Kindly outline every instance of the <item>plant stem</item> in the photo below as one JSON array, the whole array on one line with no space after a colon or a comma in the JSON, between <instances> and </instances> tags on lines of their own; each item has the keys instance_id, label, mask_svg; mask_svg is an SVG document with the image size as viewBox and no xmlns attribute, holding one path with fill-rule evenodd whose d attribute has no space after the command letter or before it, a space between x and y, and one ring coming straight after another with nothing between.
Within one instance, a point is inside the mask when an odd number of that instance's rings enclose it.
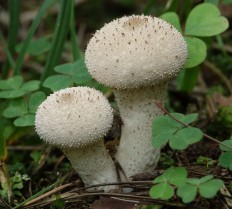
<instances>
[{"instance_id":1,"label":"plant stem","mask_svg":"<svg viewBox=\"0 0 232 209\"><path fill-rule=\"evenodd\" d=\"M5 78L6 77L8 73L8 69L9 65L9 63L14 70L15 66L15 63L13 59L10 51L7 47L7 44L2 34L1 29L0 32L0 39L2 43L4 50L7 56L8 61L7 61L3 67L2 76L2 78Z\"/></svg>"},{"instance_id":2,"label":"plant stem","mask_svg":"<svg viewBox=\"0 0 232 209\"><path fill-rule=\"evenodd\" d=\"M32 37L36 30L39 25L42 18L48 9L53 5L56 0L46 0L42 5L32 24L24 41L23 42L22 49L21 49L18 57L16 61L16 67L15 65L14 75L19 75L23 64L24 58L25 55L30 42Z\"/></svg>"},{"instance_id":3,"label":"plant stem","mask_svg":"<svg viewBox=\"0 0 232 209\"><path fill-rule=\"evenodd\" d=\"M33 199L34 199L45 193L58 185L63 182L66 177L65 175L63 178L59 179L53 184L43 189L30 197L21 203L11 209L16 209L21 207L25 205L25 204Z\"/></svg>"},{"instance_id":4,"label":"plant stem","mask_svg":"<svg viewBox=\"0 0 232 209\"><path fill-rule=\"evenodd\" d=\"M52 45L47 58L45 68L41 78L42 83L48 76L52 75L54 71L53 70L59 61L62 53L65 42L69 28L68 26L70 22L71 4L71 0L61 0L60 5L60 10L59 14L57 18L56 26L52 42Z\"/></svg>"},{"instance_id":5,"label":"plant stem","mask_svg":"<svg viewBox=\"0 0 232 209\"><path fill-rule=\"evenodd\" d=\"M10 0L8 1L9 15L10 22L9 24L8 39L7 43L8 47L5 48L9 50L6 50L7 54L8 60L4 63L2 73L2 78L6 78L8 73L8 69L10 64L14 71L15 65L14 67L14 62L11 55L13 55L15 51L15 44L16 46L18 36L19 20L20 1L16 0Z\"/></svg>"},{"instance_id":6,"label":"plant stem","mask_svg":"<svg viewBox=\"0 0 232 209\"><path fill-rule=\"evenodd\" d=\"M212 63L206 60L205 59L204 65L219 77L224 83L231 95L232 95L232 86L230 80L222 73L220 69L219 69Z\"/></svg>"},{"instance_id":7,"label":"plant stem","mask_svg":"<svg viewBox=\"0 0 232 209\"><path fill-rule=\"evenodd\" d=\"M70 21L70 28L71 42L72 52L74 61L79 59L81 56L81 52L79 48L79 44L77 38L75 28L75 21L74 23L75 17L75 11L74 0L71 0L72 4L71 16Z\"/></svg>"}]
</instances>

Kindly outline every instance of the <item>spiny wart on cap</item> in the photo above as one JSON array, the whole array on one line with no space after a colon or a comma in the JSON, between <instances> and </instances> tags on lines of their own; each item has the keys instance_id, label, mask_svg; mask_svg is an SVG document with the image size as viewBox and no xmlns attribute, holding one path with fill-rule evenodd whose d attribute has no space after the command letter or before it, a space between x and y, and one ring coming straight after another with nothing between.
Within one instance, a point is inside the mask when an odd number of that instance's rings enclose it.
<instances>
[{"instance_id":1,"label":"spiny wart on cap","mask_svg":"<svg viewBox=\"0 0 232 209\"><path fill-rule=\"evenodd\" d=\"M39 107L36 114L35 124L37 133L48 143L61 147L69 147L84 146L92 143L104 136L111 126L113 118L112 108L110 106L106 98L97 90L86 87L74 87L58 91L48 97Z\"/></svg>"},{"instance_id":2,"label":"spiny wart on cap","mask_svg":"<svg viewBox=\"0 0 232 209\"><path fill-rule=\"evenodd\" d=\"M187 57L187 46L181 34L171 25L165 21L155 17L134 15L132 16L119 18L105 25L104 27L97 31L90 41L86 49L85 60L87 67L90 73L96 80L105 85L114 88L133 88L146 85L155 85L161 82L169 80L176 76L184 64Z\"/></svg>"}]
</instances>

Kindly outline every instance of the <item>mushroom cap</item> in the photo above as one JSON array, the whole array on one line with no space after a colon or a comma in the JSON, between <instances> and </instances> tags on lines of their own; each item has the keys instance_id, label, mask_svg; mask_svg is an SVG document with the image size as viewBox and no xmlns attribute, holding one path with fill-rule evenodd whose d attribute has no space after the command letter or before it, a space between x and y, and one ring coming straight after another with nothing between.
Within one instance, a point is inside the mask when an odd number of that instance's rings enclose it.
<instances>
[{"instance_id":1,"label":"mushroom cap","mask_svg":"<svg viewBox=\"0 0 232 209\"><path fill-rule=\"evenodd\" d=\"M185 62L187 57L187 46L181 34L172 25L161 19L155 17L140 15L134 15L132 16L119 18L107 24L95 33L89 42L85 54L85 61L90 74L99 82L107 86L117 89L134 88L146 85L154 85L164 81L170 80L176 76Z\"/></svg>"},{"instance_id":2,"label":"mushroom cap","mask_svg":"<svg viewBox=\"0 0 232 209\"><path fill-rule=\"evenodd\" d=\"M35 123L36 131L40 137L48 143L61 148L74 148L89 145L98 141L107 133L113 122L113 112L108 101L100 91L86 87L73 87L58 91L50 95L38 108L36 114Z\"/></svg>"}]
</instances>

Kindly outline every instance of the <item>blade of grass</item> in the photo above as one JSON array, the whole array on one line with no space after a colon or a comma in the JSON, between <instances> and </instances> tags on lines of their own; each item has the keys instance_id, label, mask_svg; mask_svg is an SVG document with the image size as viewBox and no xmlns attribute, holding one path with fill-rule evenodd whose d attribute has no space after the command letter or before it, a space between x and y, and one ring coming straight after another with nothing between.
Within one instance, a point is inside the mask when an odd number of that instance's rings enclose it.
<instances>
[{"instance_id":1,"label":"blade of grass","mask_svg":"<svg viewBox=\"0 0 232 209\"><path fill-rule=\"evenodd\" d=\"M71 14L70 25L71 44L73 57L74 61L79 59L81 56L81 52L79 46L79 45L76 34L75 27L75 13L74 0L71 0L72 6Z\"/></svg>"},{"instance_id":2,"label":"blade of grass","mask_svg":"<svg viewBox=\"0 0 232 209\"><path fill-rule=\"evenodd\" d=\"M144 15L148 15L152 9L155 4L156 4L156 0L149 0L146 4L143 11Z\"/></svg>"},{"instance_id":3,"label":"blade of grass","mask_svg":"<svg viewBox=\"0 0 232 209\"><path fill-rule=\"evenodd\" d=\"M2 32L0 29L0 39L2 43L4 50L5 54L6 53L8 61L9 61L9 63L14 70L15 67L15 63L13 59L10 51L7 47L7 43L4 38L2 34ZM6 71L5 73L7 73Z\"/></svg>"},{"instance_id":4,"label":"blade of grass","mask_svg":"<svg viewBox=\"0 0 232 209\"><path fill-rule=\"evenodd\" d=\"M223 40L221 36L222 35L217 35L216 38L218 44L224 55L225 56L227 56L227 53L225 49L225 45Z\"/></svg>"},{"instance_id":5,"label":"blade of grass","mask_svg":"<svg viewBox=\"0 0 232 209\"><path fill-rule=\"evenodd\" d=\"M9 13L9 17L10 21L9 24L8 37L7 44L9 52L9 53L13 55L15 51L15 46L17 42L19 25L19 15L20 5L20 1L16 0L9 0L8 3ZM2 73L2 78L6 78L8 73L9 65L10 67L10 64L14 71L14 66L12 66L13 61L9 59L10 57L8 56L8 60L4 63Z\"/></svg>"},{"instance_id":6,"label":"blade of grass","mask_svg":"<svg viewBox=\"0 0 232 209\"><path fill-rule=\"evenodd\" d=\"M49 186L36 193L27 199L16 206L11 209L16 209L21 207L25 205L28 202L36 198L50 190L57 186L63 182L67 176L67 175L57 180L56 182Z\"/></svg>"},{"instance_id":7,"label":"blade of grass","mask_svg":"<svg viewBox=\"0 0 232 209\"><path fill-rule=\"evenodd\" d=\"M15 68L14 75L19 75L20 71L21 68L23 64L24 58L25 55L31 39L40 23L42 18L49 8L54 4L56 0L46 0L42 5L37 14L33 22L23 43L23 45L18 57Z\"/></svg>"},{"instance_id":8,"label":"blade of grass","mask_svg":"<svg viewBox=\"0 0 232 209\"><path fill-rule=\"evenodd\" d=\"M71 0L61 0L60 6L60 10L59 14L57 18L56 26L52 42L52 45L48 55L44 71L41 77L41 81L44 81L48 76L52 75L54 71L53 70L55 66L56 66L60 59L65 42L69 27L67 27L70 23L70 14L72 9L71 6Z\"/></svg>"},{"instance_id":9,"label":"blade of grass","mask_svg":"<svg viewBox=\"0 0 232 209\"><path fill-rule=\"evenodd\" d=\"M0 135L0 146L1 144L0 149L0 161L3 160L5 160L7 156L6 141L4 138L2 132L3 134L3 130L0 129L1 130Z\"/></svg>"}]
</instances>

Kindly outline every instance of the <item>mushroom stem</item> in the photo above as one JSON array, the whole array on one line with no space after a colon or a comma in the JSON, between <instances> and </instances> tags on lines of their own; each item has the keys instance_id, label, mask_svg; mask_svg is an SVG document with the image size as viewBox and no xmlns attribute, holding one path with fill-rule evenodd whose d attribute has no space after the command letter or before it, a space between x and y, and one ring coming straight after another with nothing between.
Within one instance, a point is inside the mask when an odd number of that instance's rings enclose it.
<instances>
[{"instance_id":1,"label":"mushroom stem","mask_svg":"<svg viewBox=\"0 0 232 209\"><path fill-rule=\"evenodd\" d=\"M167 82L157 85L137 88L135 89L113 89L119 109L121 118L123 123L122 128L120 143L115 157L123 169L127 177L128 178L136 174L141 173L145 171L152 171L156 166L158 162L160 154L160 150L153 148L151 143L152 135L152 122L154 118L164 113L155 105L155 101L164 101L166 97L167 86ZM122 173L121 176L124 180Z\"/></svg>"},{"instance_id":2,"label":"mushroom stem","mask_svg":"<svg viewBox=\"0 0 232 209\"><path fill-rule=\"evenodd\" d=\"M73 149L71 148L63 148L62 150L67 157L71 163L74 170L78 173L86 187L98 184L110 183L117 182L117 176L115 170L115 166L113 161L111 157L105 148L103 140L102 140L93 144L83 147ZM103 186L95 188L97 190L103 190L107 192L114 190L119 187L112 185L110 186Z\"/></svg>"}]
</instances>

